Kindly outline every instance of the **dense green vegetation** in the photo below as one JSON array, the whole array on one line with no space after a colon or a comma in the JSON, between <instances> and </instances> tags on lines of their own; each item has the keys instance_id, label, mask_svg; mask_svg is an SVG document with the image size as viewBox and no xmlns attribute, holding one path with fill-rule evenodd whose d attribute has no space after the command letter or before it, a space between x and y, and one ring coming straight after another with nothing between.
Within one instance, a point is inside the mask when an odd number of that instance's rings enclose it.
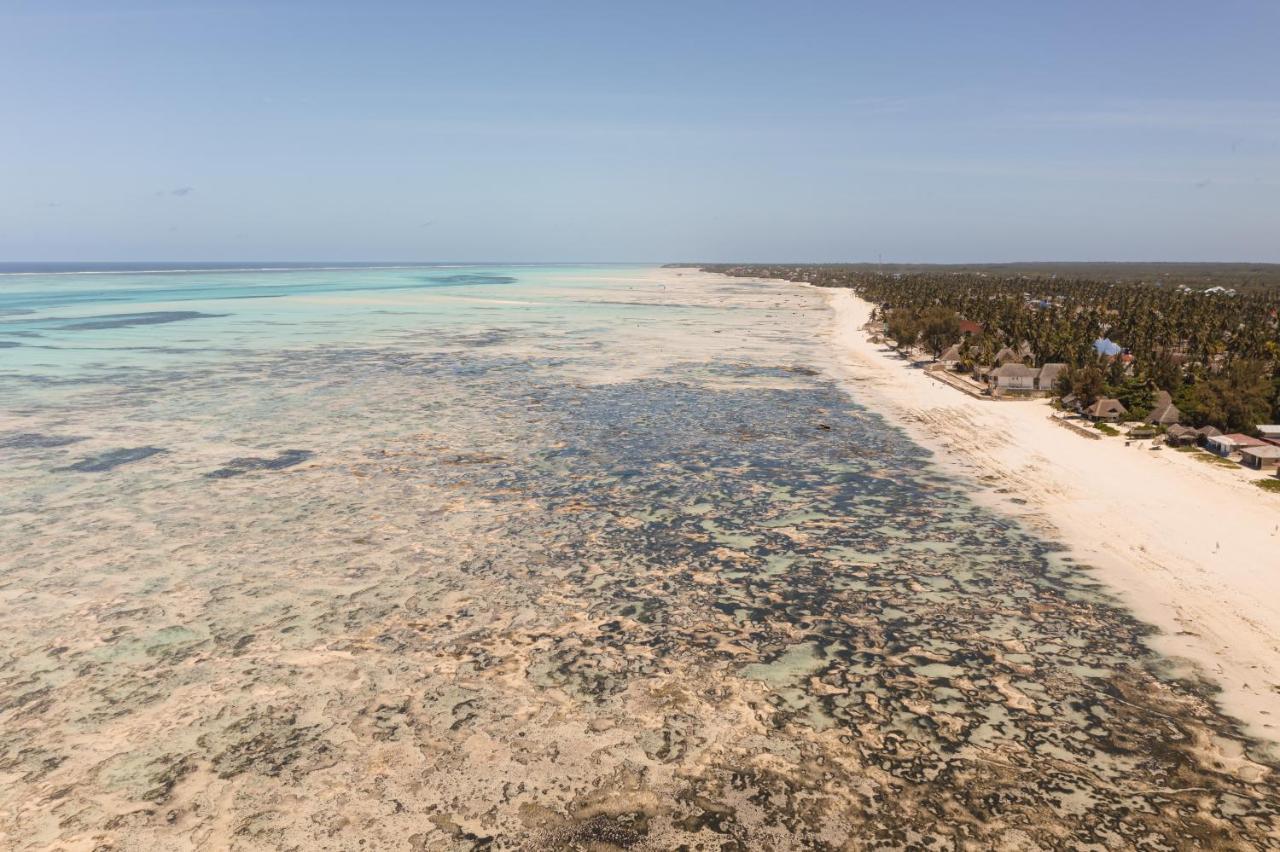
<instances>
[{"instance_id":1,"label":"dense green vegetation","mask_svg":"<svg viewBox=\"0 0 1280 852\"><path fill-rule=\"evenodd\" d=\"M1073 393L1086 404L1102 396L1117 397L1135 417L1150 410L1157 390L1169 391L1187 423L1249 433L1259 423L1280 421L1280 265L1204 264L1020 264L962 267L847 265L721 265L702 268L730 274L806 281L819 286L849 288L877 306L877 316L885 320L889 336L901 344L923 347L935 357L952 344L961 343L961 368L988 364L1005 347L1023 351L1030 365L1060 362L1070 366L1059 378L1059 394ZM1102 338L1111 341L1123 350L1113 358L1098 354L1094 343ZM973 332L961 338L961 320Z\"/></svg>"},{"instance_id":2,"label":"dense green vegetation","mask_svg":"<svg viewBox=\"0 0 1280 852\"><path fill-rule=\"evenodd\" d=\"M1280 292L1280 263L1171 263L1149 262L1024 262L1019 263L967 264L909 264L895 263L873 264L750 264L755 268L816 270L866 274L944 276L959 274L1009 279L1076 280L1115 283L1133 283L1172 288L1187 287L1195 290L1222 287L1243 292ZM742 265L728 264L712 265L692 264L698 268L721 270Z\"/></svg>"}]
</instances>

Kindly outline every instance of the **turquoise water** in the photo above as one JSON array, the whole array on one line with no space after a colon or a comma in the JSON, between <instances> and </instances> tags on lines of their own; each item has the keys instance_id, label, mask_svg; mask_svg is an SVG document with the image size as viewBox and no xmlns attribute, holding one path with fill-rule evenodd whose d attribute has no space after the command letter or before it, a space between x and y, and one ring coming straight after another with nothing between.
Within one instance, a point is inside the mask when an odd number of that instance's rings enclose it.
<instances>
[{"instance_id":1,"label":"turquoise water","mask_svg":"<svg viewBox=\"0 0 1280 852\"><path fill-rule=\"evenodd\" d=\"M0 499L0 845L19 848L820 849L855 848L1265 848L1280 832L1280 793L1273 770L1212 703L1212 688L1151 655L1141 640L1147 632L1057 548L982 507L831 371L830 315L819 292L790 285L636 266L447 267L0 277Z\"/></svg>"},{"instance_id":2,"label":"turquoise water","mask_svg":"<svg viewBox=\"0 0 1280 852\"><path fill-rule=\"evenodd\" d=\"M601 283L584 267L512 267L448 266L387 269L209 272L13 274L0 275L0 348L5 349L0 367L6 375L81 376L128 367L160 368L254 351L320 344L380 344L414 329L463 327L496 321L537 322L548 317L608 318L616 306L599 303ZM609 290L624 294L644 275L644 267L609 267ZM594 297L581 302L573 296L589 287ZM632 312L644 312L644 305L634 305Z\"/></svg>"}]
</instances>

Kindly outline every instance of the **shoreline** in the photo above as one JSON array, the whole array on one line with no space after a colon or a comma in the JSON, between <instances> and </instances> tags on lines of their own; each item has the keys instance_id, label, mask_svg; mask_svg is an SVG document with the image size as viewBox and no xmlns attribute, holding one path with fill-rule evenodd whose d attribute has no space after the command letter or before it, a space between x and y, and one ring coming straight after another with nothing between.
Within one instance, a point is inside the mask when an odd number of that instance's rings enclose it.
<instances>
[{"instance_id":1,"label":"shoreline","mask_svg":"<svg viewBox=\"0 0 1280 852\"><path fill-rule=\"evenodd\" d=\"M1126 447L1121 439L1090 441L1052 422L1048 399L994 402L973 398L935 380L880 345L872 343L862 330L873 306L850 291L819 288L831 309L830 343L837 356L835 372L857 401L886 416L934 455L935 462L975 484L974 499L1014 517L1028 529L1059 544L1138 619L1159 629L1144 641L1155 652L1219 687L1215 702L1272 756L1280 755L1280 507L1280 499L1257 488L1246 476L1228 480L1221 471L1182 453Z\"/></svg>"}]
</instances>

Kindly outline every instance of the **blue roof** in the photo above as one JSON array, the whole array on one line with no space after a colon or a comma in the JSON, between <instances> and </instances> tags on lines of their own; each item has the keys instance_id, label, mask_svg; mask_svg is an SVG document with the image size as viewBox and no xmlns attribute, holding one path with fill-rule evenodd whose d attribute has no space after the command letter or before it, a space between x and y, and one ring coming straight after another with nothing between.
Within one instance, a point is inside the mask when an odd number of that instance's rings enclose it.
<instances>
[{"instance_id":1,"label":"blue roof","mask_svg":"<svg viewBox=\"0 0 1280 852\"><path fill-rule=\"evenodd\" d=\"M1116 355L1120 353L1122 349L1119 345L1106 338L1100 338L1094 341L1093 347L1099 354L1109 356Z\"/></svg>"}]
</instances>

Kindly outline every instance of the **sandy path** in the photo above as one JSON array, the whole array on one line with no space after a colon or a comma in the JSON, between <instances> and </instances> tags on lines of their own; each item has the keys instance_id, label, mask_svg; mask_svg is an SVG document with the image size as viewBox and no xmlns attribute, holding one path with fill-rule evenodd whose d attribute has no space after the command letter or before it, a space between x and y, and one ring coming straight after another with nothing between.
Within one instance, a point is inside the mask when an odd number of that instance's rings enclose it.
<instances>
[{"instance_id":1,"label":"sandy path","mask_svg":"<svg viewBox=\"0 0 1280 852\"><path fill-rule=\"evenodd\" d=\"M824 291L834 311L833 337L841 373L851 382L857 399L896 420L943 462L982 484L975 496L1020 516L1026 525L1067 544L1076 558L1097 568L1097 578L1113 589L1139 617L1163 630L1150 644L1165 655L1195 661L1222 687L1222 708L1242 721L1251 735L1280 744L1280 497L1253 486L1254 472L1215 467L1182 453L1127 446L1121 438L1092 441L1050 422L1048 401L993 402L972 398L942 384L870 340L862 330L872 306L847 290Z\"/></svg>"}]
</instances>

